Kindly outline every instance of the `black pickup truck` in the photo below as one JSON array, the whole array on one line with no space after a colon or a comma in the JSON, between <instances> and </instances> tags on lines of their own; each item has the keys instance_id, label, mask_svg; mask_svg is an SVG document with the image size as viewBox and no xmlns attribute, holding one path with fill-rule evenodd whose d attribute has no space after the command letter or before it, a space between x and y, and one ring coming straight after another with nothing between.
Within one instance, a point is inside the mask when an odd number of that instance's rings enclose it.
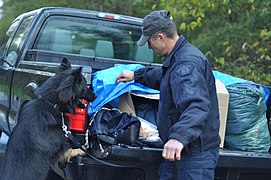
<instances>
[{"instance_id":1,"label":"black pickup truck","mask_svg":"<svg viewBox=\"0 0 271 180\"><path fill-rule=\"evenodd\" d=\"M20 105L24 100L35 98L34 91L37 88L49 77L53 75L62 58L67 57L73 66L83 66L85 75L91 77L91 73L120 64L141 64L147 66L161 66L162 59L158 58L147 46L139 47L135 44L141 34L141 29L142 19L134 17L95 11L56 7L49 7L35 10L21 15L14 20L9 28L0 40L0 130L1 138L10 134L17 123L15 117ZM111 179L126 180L152 180L157 179L157 175L160 159L161 161L161 149L157 148L143 146L115 145L111 147L111 155L104 160L116 164L129 165L134 164L137 166L122 168L105 165L92 158L87 157L78 157L71 159L66 168L66 172L71 179L92 179L107 180ZM215 179L226 180L252 180L256 179L267 180L271 179L271 155L267 153L261 153L238 151L234 151L221 149L219 155L219 159L216 170ZM73 134L84 144L80 134L84 136L84 134L74 130ZM90 85L92 79L88 78Z\"/></svg>"}]
</instances>

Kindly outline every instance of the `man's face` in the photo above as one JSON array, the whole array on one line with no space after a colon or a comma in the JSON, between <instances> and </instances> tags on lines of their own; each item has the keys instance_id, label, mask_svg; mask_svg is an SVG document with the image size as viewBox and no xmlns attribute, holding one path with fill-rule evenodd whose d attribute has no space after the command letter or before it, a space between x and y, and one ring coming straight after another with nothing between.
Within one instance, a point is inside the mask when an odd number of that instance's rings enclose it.
<instances>
[{"instance_id":1,"label":"man's face","mask_svg":"<svg viewBox=\"0 0 271 180\"><path fill-rule=\"evenodd\" d=\"M168 54L166 53L165 52L164 36L160 33L156 34L151 35L148 41L148 45L149 49L153 49L154 52L159 56L164 56Z\"/></svg>"}]
</instances>

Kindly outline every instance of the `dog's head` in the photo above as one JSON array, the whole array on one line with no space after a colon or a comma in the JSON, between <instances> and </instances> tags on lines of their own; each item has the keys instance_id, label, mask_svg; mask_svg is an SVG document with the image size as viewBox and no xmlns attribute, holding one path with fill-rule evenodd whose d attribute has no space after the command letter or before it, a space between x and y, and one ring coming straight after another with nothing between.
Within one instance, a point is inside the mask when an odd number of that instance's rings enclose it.
<instances>
[{"instance_id":1,"label":"dog's head","mask_svg":"<svg viewBox=\"0 0 271 180\"><path fill-rule=\"evenodd\" d=\"M69 60L66 58L64 58L61 63L55 75L50 78L40 87L38 91L38 95L50 102L56 104L60 107L60 111L75 114L75 109L80 102L80 99L84 99L88 101L92 101L95 99L95 95L92 91L87 85L87 82L85 78L82 74L82 66L76 69L72 69Z\"/></svg>"}]
</instances>

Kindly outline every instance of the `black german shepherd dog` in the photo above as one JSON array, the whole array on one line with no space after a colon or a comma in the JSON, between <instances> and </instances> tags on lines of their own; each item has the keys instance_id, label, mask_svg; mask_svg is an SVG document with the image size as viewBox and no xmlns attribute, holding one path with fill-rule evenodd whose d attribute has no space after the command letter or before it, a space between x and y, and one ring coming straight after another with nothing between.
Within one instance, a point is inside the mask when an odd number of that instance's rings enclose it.
<instances>
[{"instance_id":1,"label":"black german shepherd dog","mask_svg":"<svg viewBox=\"0 0 271 180\"><path fill-rule=\"evenodd\" d=\"M95 94L87 87L86 81L81 72L83 68L72 69L68 59L64 57L58 70L55 75L49 78L35 93L39 98L24 103L21 108L18 117L18 123L11 135L8 142L1 174L1 180L38 180L45 179L49 170L50 165L55 163L66 150L64 145L67 139L62 128L63 122L68 126L68 120L64 113L75 113L75 109L80 102L80 99L85 99L92 102L95 98Z\"/></svg>"}]
</instances>

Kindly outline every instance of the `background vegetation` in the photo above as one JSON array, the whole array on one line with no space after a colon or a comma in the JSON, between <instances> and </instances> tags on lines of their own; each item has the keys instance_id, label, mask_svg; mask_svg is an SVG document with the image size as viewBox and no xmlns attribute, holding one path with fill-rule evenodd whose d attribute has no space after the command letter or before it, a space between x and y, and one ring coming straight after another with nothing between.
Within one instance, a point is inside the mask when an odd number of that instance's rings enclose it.
<instances>
[{"instance_id":1,"label":"background vegetation","mask_svg":"<svg viewBox=\"0 0 271 180\"><path fill-rule=\"evenodd\" d=\"M271 85L271 0L177 0L80 0L61 0L57 1L53 0L26 0L22 1L14 0L3 0L3 17L0 21L0 33L3 33L15 17L22 13L45 6L56 6L71 7L104 11L135 16L139 17L143 17L151 11L161 9L167 9L171 12L173 19L177 25L180 34L182 34L191 42L204 52L208 58L212 63L213 69L225 73L269 86Z\"/></svg>"}]
</instances>

